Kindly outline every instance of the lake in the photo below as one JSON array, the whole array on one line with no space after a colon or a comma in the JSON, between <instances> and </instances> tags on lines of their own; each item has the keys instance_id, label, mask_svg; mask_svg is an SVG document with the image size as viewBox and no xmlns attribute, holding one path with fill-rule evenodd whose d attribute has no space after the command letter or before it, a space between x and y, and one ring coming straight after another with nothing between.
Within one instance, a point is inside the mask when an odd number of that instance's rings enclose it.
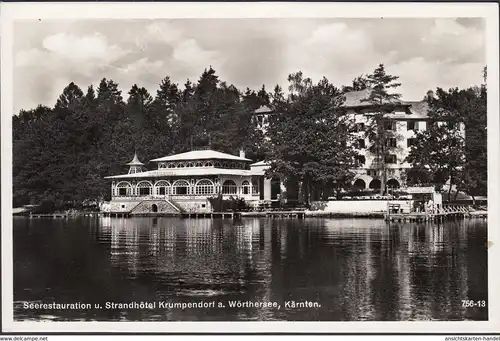
<instances>
[{"instance_id":1,"label":"lake","mask_svg":"<svg viewBox=\"0 0 500 341\"><path fill-rule=\"evenodd\" d=\"M390 223L375 219L331 219L309 218L304 220L249 218L234 222L230 219L124 218L88 217L57 220L15 217L13 229L14 247L14 320L109 321L235 321L291 320L334 321L454 320L488 320L487 298L487 223L483 219L447 222L443 224ZM464 307L463 300L471 300L486 306ZM151 306L134 307L142 302ZM91 306L82 309L78 304Z\"/></svg>"}]
</instances>

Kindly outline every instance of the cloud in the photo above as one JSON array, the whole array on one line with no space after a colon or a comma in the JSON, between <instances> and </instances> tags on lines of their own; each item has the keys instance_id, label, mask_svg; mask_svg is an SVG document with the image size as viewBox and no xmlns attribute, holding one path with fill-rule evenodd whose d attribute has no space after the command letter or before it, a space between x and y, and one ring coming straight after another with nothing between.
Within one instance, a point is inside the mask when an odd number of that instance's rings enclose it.
<instances>
[{"instance_id":1,"label":"cloud","mask_svg":"<svg viewBox=\"0 0 500 341\"><path fill-rule=\"evenodd\" d=\"M480 84L482 75L481 72L483 67L483 63L466 63L458 65L441 61L429 62L421 57L417 57L389 67L390 72L400 77L399 81L403 84L404 94L406 99L415 100L419 100L423 98L427 90L434 90L438 87L446 89L455 87L464 88Z\"/></svg>"},{"instance_id":2,"label":"cloud","mask_svg":"<svg viewBox=\"0 0 500 341\"><path fill-rule=\"evenodd\" d=\"M481 70L485 63L484 19L369 19L348 19L188 19L166 20L99 20L24 22L15 23L14 51L15 55L14 86L16 112L21 108L30 109L38 104L53 105L63 87L73 81L84 89L91 84L95 85L104 77L115 80L123 91L124 97L133 83L145 87L154 95L162 78L168 75L175 82L183 84L187 78L196 81L204 70L212 65L221 79L243 90L247 87L257 89L264 83L269 91L278 83L287 89L287 75L299 71L316 81L325 76L337 86L350 83L354 77L372 72L379 63L384 63L389 73L400 76L402 86L400 90L406 100L422 99L427 90L437 87L470 86L481 82Z\"/></svg>"},{"instance_id":3,"label":"cloud","mask_svg":"<svg viewBox=\"0 0 500 341\"><path fill-rule=\"evenodd\" d=\"M115 45L108 45L106 37L99 33L96 33L92 35L83 36L79 36L69 33L58 33L47 37L43 40L42 44L45 49L59 56L64 59L76 62L100 61L102 62L109 63L113 62L128 53L128 52Z\"/></svg>"}]
</instances>

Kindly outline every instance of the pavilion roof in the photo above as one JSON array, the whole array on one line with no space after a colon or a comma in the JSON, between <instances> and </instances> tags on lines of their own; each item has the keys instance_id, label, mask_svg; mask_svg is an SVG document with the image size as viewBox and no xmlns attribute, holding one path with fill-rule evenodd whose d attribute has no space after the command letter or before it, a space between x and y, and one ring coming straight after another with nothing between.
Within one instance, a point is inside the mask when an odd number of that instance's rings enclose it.
<instances>
[{"instance_id":1,"label":"pavilion roof","mask_svg":"<svg viewBox=\"0 0 500 341\"><path fill-rule=\"evenodd\" d=\"M136 154L135 152L133 160L125 165L134 166L140 166L145 165L141 162L140 162L137 156L137 152Z\"/></svg>"},{"instance_id":2,"label":"pavilion roof","mask_svg":"<svg viewBox=\"0 0 500 341\"><path fill-rule=\"evenodd\" d=\"M144 178L156 178L174 176L178 177L181 176L199 176L222 175L230 175L243 176L260 175L261 172L249 170L236 169L214 168L174 168L170 169L160 169L131 174L127 174L104 177L107 179L121 179Z\"/></svg>"},{"instance_id":3,"label":"pavilion roof","mask_svg":"<svg viewBox=\"0 0 500 341\"><path fill-rule=\"evenodd\" d=\"M253 112L256 114L269 113L273 112L273 108L272 110L269 106L263 105L261 106Z\"/></svg>"},{"instance_id":4,"label":"pavilion roof","mask_svg":"<svg viewBox=\"0 0 500 341\"><path fill-rule=\"evenodd\" d=\"M265 160L261 160L261 161L256 162L250 165L251 166L256 166L254 167L263 166L269 166L270 164L270 162L266 162Z\"/></svg>"},{"instance_id":5,"label":"pavilion roof","mask_svg":"<svg viewBox=\"0 0 500 341\"><path fill-rule=\"evenodd\" d=\"M238 156L224 153L208 149L206 150L197 150L163 157L151 160L151 161L155 162L168 161L194 160L218 159L240 161L252 161L252 160Z\"/></svg>"}]
</instances>

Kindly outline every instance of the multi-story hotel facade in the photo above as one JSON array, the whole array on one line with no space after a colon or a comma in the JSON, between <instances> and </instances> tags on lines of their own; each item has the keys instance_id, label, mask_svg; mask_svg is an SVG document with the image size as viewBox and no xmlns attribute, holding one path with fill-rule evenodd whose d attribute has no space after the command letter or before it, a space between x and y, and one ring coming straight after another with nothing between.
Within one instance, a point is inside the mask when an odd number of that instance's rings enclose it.
<instances>
[{"instance_id":1,"label":"multi-story hotel facade","mask_svg":"<svg viewBox=\"0 0 500 341\"><path fill-rule=\"evenodd\" d=\"M387 153L384 166L388 188L399 188L405 186L407 181L407 171L413 167L406 159L415 140L417 132L426 130L429 119L428 112L428 106L426 101L409 101L394 101L394 111L386 115L387 123L386 129L391 131L390 138L386 141ZM370 94L370 89L350 92L344 94L345 98L344 106L356 123L356 147L360 156L358 161L359 167L352 170L356 175L352 183L357 189L380 189L382 182L382 173L378 164L376 155L369 151L370 142L366 136L366 129L370 123L370 118L374 113L374 106L366 100ZM254 124L265 133L269 124L269 115L275 114L272 109L266 106L262 106L254 112Z\"/></svg>"}]
</instances>

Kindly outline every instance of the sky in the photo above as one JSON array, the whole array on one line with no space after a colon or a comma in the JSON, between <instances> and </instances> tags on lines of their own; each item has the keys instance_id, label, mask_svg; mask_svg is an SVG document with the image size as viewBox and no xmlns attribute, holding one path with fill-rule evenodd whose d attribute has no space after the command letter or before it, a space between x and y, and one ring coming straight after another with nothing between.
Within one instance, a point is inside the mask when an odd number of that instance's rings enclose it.
<instances>
[{"instance_id":1,"label":"sky","mask_svg":"<svg viewBox=\"0 0 500 341\"><path fill-rule=\"evenodd\" d=\"M112 79L119 84L125 99L132 84L146 87L154 97L162 79L168 75L175 82L182 86L188 78L195 83L205 68L212 66L221 80L234 85L242 91L248 87L257 90L264 84L269 92L277 83L287 90L287 75L299 71L316 82L325 77L337 86L350 84L352 79L362 74L369 74L381 63L385 64L388 73L400 77L401 86L399 90L404 100L421 100L428 90L438 88L465 87L482 84L482 68L486 65L485 44L485 20L476 18L442 19L319 19L178 19L130 20L119 19L79 20L19 20L14 23L14 111L31 109L40 104L53 106L65 86L73 81L85 91L91 83L96 87L102 78Z\"/></svg>"}]
</instances>

